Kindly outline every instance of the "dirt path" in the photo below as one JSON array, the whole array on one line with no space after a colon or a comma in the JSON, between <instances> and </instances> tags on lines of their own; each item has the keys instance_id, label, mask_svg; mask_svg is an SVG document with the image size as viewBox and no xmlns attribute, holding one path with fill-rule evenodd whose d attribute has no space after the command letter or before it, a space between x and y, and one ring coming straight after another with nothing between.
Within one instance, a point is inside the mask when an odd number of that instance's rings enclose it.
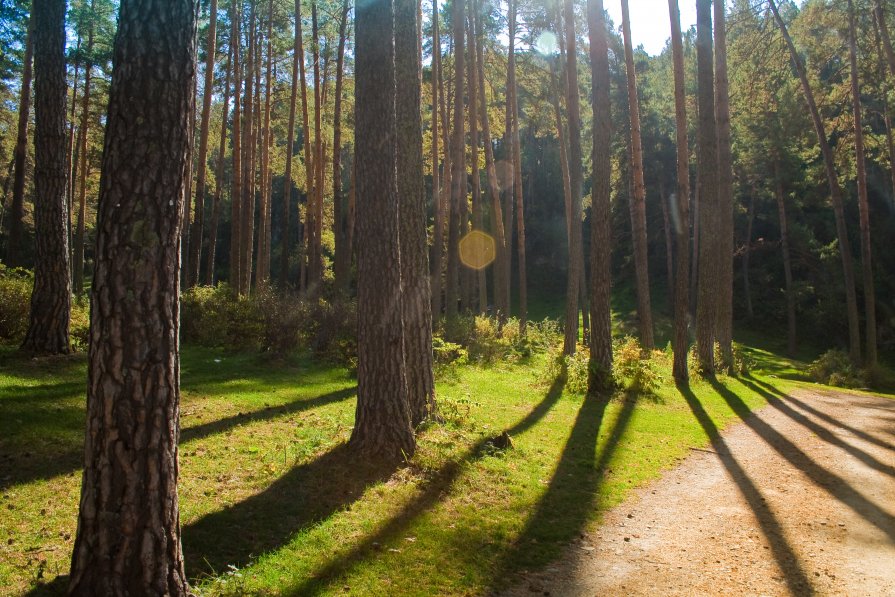
<instances>
[{"instance_id":1,"label":"dirt path","mask_svg":"<svg viewBox=\"0 0 895 597\"><path fill-rule=\"evenodd\" d=\"M768 406L714 440L708 451L694 451L682 464L606 515L602 527L573 544L562 561L542 572L525 577L508 595L850 595L895 595L895 401L876 397L803 391L788 397L760 385L772 398Z\"/></svg>"}]
</instances>

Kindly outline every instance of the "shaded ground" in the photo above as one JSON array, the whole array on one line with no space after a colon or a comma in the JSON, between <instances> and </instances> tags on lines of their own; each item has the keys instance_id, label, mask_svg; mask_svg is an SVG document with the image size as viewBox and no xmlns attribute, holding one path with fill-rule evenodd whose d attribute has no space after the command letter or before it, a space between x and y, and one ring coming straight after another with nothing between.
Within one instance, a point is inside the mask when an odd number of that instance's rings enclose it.
<instances>
[{"instance_id":1,"label":"shaded ground","mask_svg":"<svg viewBox=\"0 0 895 597\"><path fill-rule=\"evenodd\" d=\"M895 595L895 401L877 397L821 391L800 391L787 396L760 380L746 379L744 385L766 396L770 405L750 416L736 395L719 385L715 388L745 421L720 435L697 398L687 390L682 391L694 414L711 438L711 449L696 450L676 468L606 514L597 531L583 534L557 563L540 572L526 575L507 595L735 594L742 595Z\"/></svg>"}]
</instances>

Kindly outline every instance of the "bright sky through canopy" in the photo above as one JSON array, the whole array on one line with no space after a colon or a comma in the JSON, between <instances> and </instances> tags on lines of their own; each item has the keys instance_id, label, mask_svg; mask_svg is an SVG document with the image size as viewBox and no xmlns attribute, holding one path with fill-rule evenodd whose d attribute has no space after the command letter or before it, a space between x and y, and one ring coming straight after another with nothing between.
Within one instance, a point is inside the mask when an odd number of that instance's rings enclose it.
<instances>
[{"instance_id":1,"label":"bright sky through canopy","mask_svg":"<svg viewBox=\"0 0 895 597\"><path fill-rule=\"evenodd\" d=\"M668 7L668 0L629 0L633 45L636 47L642 44L646 52L651 55L659 55L670 37L670 25ZM686 32L696 21L695 0L679 0L682 32ZM604 6L607 10L613 22L614 27L619 31L621 27L621 0L604 0Z\"/></svg>"}]
</instances>

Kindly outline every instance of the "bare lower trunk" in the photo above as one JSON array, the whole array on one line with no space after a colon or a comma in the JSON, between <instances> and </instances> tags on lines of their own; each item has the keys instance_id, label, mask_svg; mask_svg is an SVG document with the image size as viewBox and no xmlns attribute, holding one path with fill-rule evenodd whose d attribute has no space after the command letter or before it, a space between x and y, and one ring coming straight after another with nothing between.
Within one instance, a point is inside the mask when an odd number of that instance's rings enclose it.
<instances>
[{"instance_id":1,"label":"bare lower trunk","mask_svg":"<svg viewBox=\"0 0 895 597\"><path fill-rule=\"evenodd\" d=\"M787 307L787 352L789 356L794 356L797 348L795 301L790 252L789 248L788 229L783 181L781 174L779 160L775 160L775 195L777 204L781 237L781 250L783 259L786 303ZM749 231L751 237L751 228L754 215L754 195L749 208ZM748 260L746 260L744 268L748 266ZM751 300L749 306L751 312ZM746 289L748 295L748 285Z\"/></svg>"},{"instance_id":2,"label":"bare lower trunk","mask_svg":"<svg viewBox=\"0 0 895 597\"><path fill-rule=\"evenodd\" d=\"M469 5L470 10L468 18L468 57L467 68L469 89L468 96L469 108L470 142L471 155L472 203L473 229L479 231L483 231L482 197L479 164L479 111L486 109L478 104L478 88L479 84L477 68L475 21L476 9L474 0L470 0ZM488 307L487 294L487 282L484 268L476 271L475 285L477 290L476 305L478 312L485 313Z\"/></svg>"},{"instance_id":3,"label":"bare lower trunk","mask_svg":"<svg viewBox=\"0 0 895 597\"><path fill-rule=\"evenodd\" d=\"M608 29L602 0L587 0L587 17L590 40L590 57L593 89L592 105L594 140L592 155L592 197L590 262L591 268L590 302L591 326L589 375L588 390L591 395L607 394L614 385L612 367L611 291L611 232L610 219L611 139L611 113L608 47Z\"/></svg>"},{"instance_id":4,"label":"bare lower trunk","mask_svg":"<svg viewBox=\"0 0 895 597\"><path fill-rule=\"evenodd\" d=\"M268 5L266 47L265 94L261 135L261 187L259 217L259 230L256 253L257 257L256 271L255 275L257 288L261 288L266 286L270 277L269 225L270 203L270 187L269 183L270 169L270 154L271 134L270 123L271 119L272 65L273 61L272 46L273 0L270 0Z\"/></svg>"},{"instance_id":5,"label":"bare lower trunk","mask_svg":"<svg viewBox=\"0 0 895 597\"><path fill-rule=\"evenodd\" d=\"M441 316L442 263L444 248L444 229L445 211L439 171L439 98L442 86L440 36L438 16L438 0L433 0L432 26L433 30L432 106L432 198L434 213L434 222L433 245L430 280L431 298L431 314L434 320Z\"/></svg>"},{"instance_id":6,"label":"bare lower trunk","mask_svg":"<svg viewBox=\"0 0 895 597\"><path fill-rule=\"evenodd\" d=\"M233 48L231 44L226 72L224 90L224 100L222 106L221 126L219 151L216 168L216 183L212 209L212 218L208 228L207 261L205 280L205 285L213 285L215 281L214 271L216 260L217 239L220 216L222 195L224 183L224 165L227 142L227 128L230 97L230 89L233 54Z\"/></svg>"},{"instance_id":7,"label":"bare lower trunk","mask_svg":"<svg viewBox=\"0 0 895 597\"><path fill-rule=\"evenodd\" d=\"M37 0L31 10L34 21L35 125L34 141L35 157L34 184L35 233L37 248L29 325L22 347L25 351L38 354L63 354L69 352L69 330L71 295L70 267L68 249L68 212L66 202L67 175L65 165L65 106L67 90L64 49L65 41L65 0Z\"/></svg>"},{"instance_id":8,"label":"bare lower trunk","mask_svg":"<svg viewBox=\"0 0 895 597\"><path fill-rule=\"evenodd\" d=\"M648 244L646 223L645 190L643 167L643 153L640 129L640 110L637 92L636 75L630 29L630 18L627 0L622 0L622 25L624 41L630 125L633 190L631 201L632 230L637 292L639 333L641 344L644 350L649 351L654 347L654 340L651 307L648 266Z\"/></svg>"},{"instance_id":9,"label":"bare lower trunk","mask_svg":"<svg viewBox=\"0 0 895 597\"><path fill-rule=\"evenodd\" d=\"M160 5L124 0L121 5L109 99L107 139L103 154L97 230L97 259L91 317L85 456L78 525L69 584L69 595L188 595L181 547L178 499L180 234L184 201L188 201L187 162L189 158L196 52L196 7L192 1L180 0ZM163 80L154 75L160 71L168 74Z\"/></svg>"},{"instance_id":10,"label":"bare lower trunk","mask_svg":"<svg viewBox=\"0 0 895 597\"><path fill-rule=\"evenodd\" d=\"M566 52L566 104L568 115L569 141L569 156L568 160L570 193L571 197L569 227L569 270L566 292L564 346L563 353L571 356L576 351L578 336L578 302L583 270L579 255L582 246L581 207L581 199L583 183L581 139L581 124L577 61L577 38L575 28L574 8L572 0L564 0L563 6Z\"/></svg>"},{"instance_id":11,"label":"bare lower trunk","mask_svg":"<svg viewBox=\"0 0 895 597\"><path fill-rule=\"evenodd\" d=\"M76 296L83 294L84 283L85 228L87 179L89 171L89 161L87 157L87 144L90 118L89 114L90 110L92 65L89 57L92 56L94 37L92 19L88 34L87 49L88 60L85 66L85 72L84 87L82 99L82 111L78 142L80 157L79 163L78 206L76 216L75 234L73 238L72 273L73 291Z\"/></svg>"},{"instance_id":12,"label":"bare lower trunk","mask_svg":"<svg viewBox=\"0 0 895 597\"><path fill-rule=\"evenodd\" d=\"M231 16L232 28L231 39L234 83L233 96L233 131L231 208L230 271L229 282L234 292L239 292L241 273L241 216L243 196L243 186L242 163L243 159L241 111L242 73L240 55L240 27L241 13L238 2L233 2L231 8Z\"/></svg>"},{"instance_id":13,"label":"bare lower trunk","mask_svg":"<svg viewBox=\"0 0 895 597\"><path fill-rule=\"evenodd\" d=\"M667 285L670 302L674 303L674 261L673 248L674 242L673 238L672 225L668 206L669 199L666 195L664 187L660 185L660 202L662 210L663 220L663 227L665 246L666 268Z\"/></svg>"},{"instance_id":14,"label":"bare lower trunk","mask_svg":"<svg viewBox=\"0 0 895 597\"><path fill-rule=\"evenodd\" d=\"M446 305L445 309L447 322L451 324L457 319L460 296L460 274L459 243L462 228L461 217L461 203L466 201L464 90L465 57L464 2L456 1L452 7L454 55L454 74L453 139L451 145L454 154L452 160L450 214L448 224L448 243Z\"/></svg>"},{"instance_id":15,"label":"bare lower trunk","mask_svg":"<svg viewBox=\"0 0 895 597\"><path fill-rule=\"evenodd\" d=\"M332 152L333 168L333 189L335 244L335 256L334 271L336 291L341 295L346 295L348 290L348 280L350 272L350 256L347 250L347 239L345 209L345 200L342 193L341 138L341 123L343 80L343 73L349 5L348 0L343 0L340 24L336 71L333 126L334 127Z\"/></svg>"},{"instance_id":16,"label":"bare lower trunk","mask_svg":"<svg viewBox=\"0 0 895 597\"><path fill-rule=\"evenodd\" d=\"M299 77L299 63L304 60L299 51L301 44L301 20L300 1L296 0L294 16L295 18L291 86L285 162L283 201L283 210L281 218L281 241L280 284L282 288L287 288L289 284L289 261L292 248L290 222L293 193L292 168L294 149L296 106Z\"/></svg>"},{"instance_id":17,"label":"bare lower trunk","mask_svg":"<svg viewBox=\"0 0 895 597\"><path fill-rule=\"evenodd\" d=\"M733 368L732 341L733 299L733 242L734 234L733 211L733 178L731 144L730 112L728 83L725 2L717 1L713 3L714 9L715 58L716 82L715 92L716 104L716 117L718 141L718 203L719 217L718 241L719 251L718 276L719 284L716 290L718 303L716 317L716 340L719 346L723 366L731 373Z\"/></svg>"}]
</instances>

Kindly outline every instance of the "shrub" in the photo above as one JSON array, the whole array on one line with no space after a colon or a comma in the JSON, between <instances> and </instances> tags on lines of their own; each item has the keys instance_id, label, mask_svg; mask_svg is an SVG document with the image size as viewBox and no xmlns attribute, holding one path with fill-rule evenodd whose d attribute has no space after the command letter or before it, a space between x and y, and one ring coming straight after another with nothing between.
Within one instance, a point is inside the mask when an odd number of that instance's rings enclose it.
<instances>
[{"instance_id":1,"label":"shrub","mask_svg":"<svg viewBox=\"0 0 895 597\"><path fill-rule=\"evenodd\" d=\"M183 294L181 305L182 338L187 342L192 342L203 346L220 347L237 350L260 348L263 336L265 320L258 301L245 297L237 297L228 284L222 283L215 287L201 286L191 288Z\"/></svg>"},{"instance_id":2,"label":"shrub","mask_svg":"<svg viewBox=\"0 0 895 597\"><path fill-rule=\"evenodd\" d=\"M655 350L651 356L644 356L642 347L637 339L631 336L627 336L616 342L614 349L614 373L617 385L631 392L642 393L651 393L657 390L660 385L661 378L652 359L664 358L664 353Z\"/></svg>"},{"instance_id":3,"label":"shrub","mask_svg":"<svg viewBox=\"0 0 895 597\"><path fill-rule=\"evenodd\" d=\"M18 268L8 268L0 263L0 340L11 343L20 343L24 338L29 322L30 300L33 284L33 274L26 270Z\"/></svg>"},{"instance_id":4,"label":"shrub","mask_svg":"<svg viewBox=\"0 0 895 597\"><path fill-rule=\"evenodd\" d=\"M72 350L77 351L86 351L89 346L90 311L89 302L86 298L76 298L72 303L70 326L70 341Z\"/></svg>"},{"instance_id":5,"label":"shrub","mask_svg":"<svg viewBox=\"0 0 895 597\"><path fill-rule=\"evenodd\" d=\"M352 365L356 364L357 354L357 343L356 339L357 319L356 303L352 301L339 301L331 302L321 299L305 310L307 314L303 331L305 342L321 357L338 363Z\"/></svg>"},{"instance_id":6,"label":"shrub","mask_svg":"<svg viewBox=\"0 0 895 597\"><path fill-rule=\"evenodd\" d=\"M827 385L853 388L861 385L861 380L856 370L851 363L849 357L843 350L831 349L824 353L809 365L808 374L814 381Z\"/></svg>"},{"instance_id":7,"label":"shrub","mask_svg":"<svg viewBox=\"0 0 895 597\"><path fill-rule=\"evenodd\" d=\"M574 355L565 357L566 373L567 374L565 387L571 392L579 394L586 394L588 390L589 374L589 352L586 346L579 346Z\"/></svg>"}]
</instances>

